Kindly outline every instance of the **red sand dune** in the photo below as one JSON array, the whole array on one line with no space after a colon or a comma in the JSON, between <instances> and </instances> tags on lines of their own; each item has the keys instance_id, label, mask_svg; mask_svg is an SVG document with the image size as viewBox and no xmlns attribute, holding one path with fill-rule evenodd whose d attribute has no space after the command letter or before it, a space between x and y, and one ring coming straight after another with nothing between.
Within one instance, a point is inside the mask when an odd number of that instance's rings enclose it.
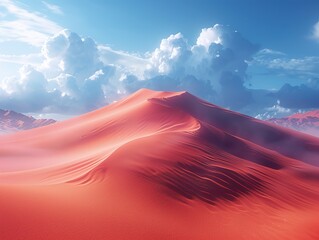
<instances>
[{"instance_id":1,"label":"red sand dune","mask_svg":"<svg viewBox=\"0 0 319 240\"><path fill-rule=\"evenodd\" d=\"M269 121L278 125L289 128L309 134L313 135L314 136L319 137L319 110L315 110L307 112L294 114L290 116L282 118L275 118L269 119Z\"/></svg>"},{"instance_id":2,"label":"red sand dune","mask_svg":"<svg viewBox=\"0 0 319 240\"><path fill-rule=\"evenodd\" d=\"M48 125L53 123L57 121L50 119L36 119L32 117L19 113L13 111L5 110L0 109L0 134L16 132L22 130L26 130L39 127Z\"/></svg>"},{"instance_id":3,"label":"red sand dune","mask_svg":"<svg viewBox=\"0 0 319 240\"><path fill-rule=\"evenodd\" d=\"M185 92L159 92L141 90L124 100L82 116L40 128L0 137L0 240L73 239L131 239L188 239L193 240L262 239L319 240L319 139L283 128L223 109L199 99Z\"/></svg>"}]
</instances>

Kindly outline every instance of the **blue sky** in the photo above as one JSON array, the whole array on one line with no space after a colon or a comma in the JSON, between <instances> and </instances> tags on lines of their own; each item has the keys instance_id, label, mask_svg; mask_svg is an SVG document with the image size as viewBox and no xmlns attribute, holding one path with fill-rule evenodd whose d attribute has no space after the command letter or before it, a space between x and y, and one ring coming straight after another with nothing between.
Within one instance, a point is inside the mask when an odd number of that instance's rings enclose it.
<instances>
[{"instance_id":1,"label":"blue sky","mask_svg":"<svg viewBox=\"0 0 319 240\"><path fill-rule=\"evenodd\" d=\"M98 106L97 101L108 102L121 98L116 93L128 93L130 89L146 86L156 89L163 85L173 90L185 87L198 89L198 95L235 110L250 111L253 105L260 106L246 93L252 89L260 89L279 92L272 100L262 100L264 112L272 108L278 110L277 102L286 102L285 106L278 106L293 111L317 107L317 99L300 99L308 104L294 106L287 100L292 96L280 89L286 84L297 88L292 91L302 94L308 91L315 96L319 79L319 2L314 0L245 0L241 1L233 0L170 0L155 1L139 0L132 1L124 0L86 0L76 1L50 0L46 1L34 0L26 1L0 0L0 84L0 98L6 99L2 107L24 110L19 101L28 99L30 92L26 93L26 84L30 76L36 75L46 82L42 93L44 98L56 98L59 94L59 99L37 108L27 107L26 112L63 112L74 103L79 103L75 99L88 102L91 98L85 91L98 90L102 97L78 112L88 111ZM61 41L67 41L67 47L77 43L76 36L93 39L94 47L89 40L80 44L85 54L77 57L76 45L51 58L52 53L62 48ZM61 80L72 76L77 85L77 95L72 95L63 84L72 80ZM90 61L88 69L81 76L73 70L84 68L76 61L81 57L83 62ZM225 98L227 94L243 98L237 100L242 102L243 110ZM103 72L104 80L98 79L95 86L88 79L99 71ZM202 94L200 90L208 82L212 87L212 94ZM131 80L132 76L139 80L151 80L142 84ZM152 80L164 75L174 80ZM194 76L195 80L183 80L187 74ZM231 71L232 80L223 80L227 74L228 78ZM205 48L208 56L198 52ZM96 51L98 57L94 61L92 53ZM212 50L202 42L209 41ZM135 85L122 87L130 81ZM188 70L194 65L196 60L196 69ZM64 29L69 29L69 32L60 33ZM121 84L116 83L116 78L120 79ZM202 64L211 61L209 66ZM38 88L35 82L30 85ZM201 36L202 44L197 41ZM46 56L43 49L49 51ZM227 87L232 84L234 90ZM68 103L59 103L67 99ZM257 95L255 91L249 95ZM46 39L51 38L51 42Z\"/></svg>"},{"instance_id":2,"label":"blue sky","mask_svg":"<svg viewBox=\"0 0 319 240\"><path fill-rule=\"evenodd\" d=\"M38 0L28 1L29 9L43 12L60 25L80 34L89 36L101 43L107 43L115 48L130 51L151 51L159 44L160 40L173 33L182 32L187 39L194 41L201 29L218 23L231 26L239 31L247 38L264 47L289 53L294 57L319 53L318 45L310 39L313 25L318 21L319 2L315 0L228 0L177 0L173 1L169 0L154 1L142 0L129 1L125 0L81 0L76 5L74 1L53 1L49 3L58 5L64 14L58 15L51 12Z\"/></svg>"}]
</instances>

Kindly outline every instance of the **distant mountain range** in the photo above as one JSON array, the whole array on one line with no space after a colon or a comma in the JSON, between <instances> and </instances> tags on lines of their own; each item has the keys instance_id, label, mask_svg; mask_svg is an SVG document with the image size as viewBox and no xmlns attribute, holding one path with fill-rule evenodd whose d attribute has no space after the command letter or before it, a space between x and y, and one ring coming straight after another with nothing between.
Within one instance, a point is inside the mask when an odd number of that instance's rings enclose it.
<instances>
[{"instance_id":1,"label":"distant mountain range","mask_svg":"<svg viewBox=\"0 0 319 240\"><path fill-rule=\"evenodd\" d=\"M290 116L282 118L275 118L269 119L269 121L278 125L289 128L306 133L319 137L319 110L313 110L315 111L311 111L304 113L300 113L294 114Z\"/></svg>"},{"instance_id":2,"label":"distant mountain range","mask_svg":"<svg viewBox=\"0 0 319 240\"><path fill-rule=\"evenodd\" d=\"M0 134L9 133L18 131L22 130L26 130L43 126L51 124L56 122L55 120L51 119L36 119L30 116L27 116L23 114L8 110L1 110L0 108Z\"/></svg>"}]
</instances>

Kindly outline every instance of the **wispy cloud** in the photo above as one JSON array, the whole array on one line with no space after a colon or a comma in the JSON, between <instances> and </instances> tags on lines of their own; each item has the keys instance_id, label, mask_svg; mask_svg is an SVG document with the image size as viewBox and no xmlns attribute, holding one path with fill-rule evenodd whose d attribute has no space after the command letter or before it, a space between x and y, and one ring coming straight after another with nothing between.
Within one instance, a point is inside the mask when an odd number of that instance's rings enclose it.
<instances>
[{"instance_id":1,"label":"wispy cloud","mask_svg":"<svg viewBox=\"0 0 319 240\"><path fill-rule=\"evenodd\" d=\"M275 50L267 48L263 48L265 49L261 49L257 54L258 55L262 55L277 56L282 56L286 55L285 53Z\"/></svg>"},{"instance_id":2,"label":"wispy cloud","mask_svg":"<svg viewBox=\"0 0 319 240\"><path fill-rule=\"evenodd\" d=\"M317 40L318 42L319 40L319 21L314 25L313 30L313 38Z\"/></svg>"},{"instance_id":3,"label":"wispy cloud","mask_svg":"<svg viewBox=\"0 0 319 240\"><path fill-rule=\"evenodd\" d=\"M269 62L268 66L273 69L280 69L295 72L299 72L311 75L313 74L318 76L319 72L318 73L319 61L319 57L311 56L307 57L301 58L284 59L286 58L280 59L281 58L273 59L273 60Z\"/></svg>"},{"instance_id":4,"label":"wispy cloud","mask_svg":"<svg viewBox=\"0 0 319 240\"><path fill-rule=\"evenodd\" d=\"M8 0L0 0L0 6L4 8L6 11L7 18L0 20L0 41L15 41L24 42L31 45L40 47L49 36L59 31L63 28L43 15L37 12L32 12L26 9L19 6L16 2Z\"/></svg>"},{"instance_id":5,"label":"wispy cloud","mask_svg":"<svg viewBox=\"0 0 319 240\"><path fill-rule=\"evenodd\" d=\"M45 6L45 7L51 11L52 13L60 15L63 15L63 12L61 8L57 5L51 4L47 2L43 1L42 2Z\"/></svg>"},{"instance_id":6,"label":"wispy cloud","mask_svg":"<svg viewBox=\"0 0 319 240\"><path fill-rule=\"evenodd\" d=\"M136 56L132 54L121 51L117 51L107 46L99 45L98 48L100 56L100 60L106 65L115 65L122 66L122 69L133 74L139 78L144 80L144 74L145 70L151 63L149 59L140 56Z\"/></svg>"},{"instance_id":7,"label":"wispy cloud","mask_svg":"<svg viewBox=\"0 0 319 240\"><path fill-rule=\"evenodd\" d=\"M6 55L0 54L0 62L12 63L19 64L23 65L26 64L36 65L41 63L42 61L43 63L43 57L41 54L37 53L36 54L20 55Z\"/></svg>"},{"instance_id":8,"label":"wispy cloud","mask_svg":"<svg viewBox=\"0 0 319 240\"><path fill-rule=\"evenodd\" d=\"M319 57L315 56L307 56L300 58L290 58L283 53L268 49L263 49L256 54L253 61L249 64L253 65L262 66L266 68L266 70L273 74L277 74L296 77L305 80L313 78L319 78Z\"/></svg>"}]
</instances>

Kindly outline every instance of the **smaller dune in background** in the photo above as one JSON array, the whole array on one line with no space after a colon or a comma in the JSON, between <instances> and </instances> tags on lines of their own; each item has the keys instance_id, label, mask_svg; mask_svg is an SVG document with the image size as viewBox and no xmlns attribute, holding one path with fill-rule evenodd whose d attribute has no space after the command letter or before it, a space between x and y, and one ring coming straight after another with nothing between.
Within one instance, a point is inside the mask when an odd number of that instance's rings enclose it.
<instances>
[{"instance_id":1,"label":"smaller dune in background","mask_svg":"<svg viewBox=\"0 0 319 240\"><path fill-rule=\"evenodd\" d=\"M278 125L296 130L302 132L318 137L319 137L319 110L314 110L307 112L294 114L290 116L282 118L274 118L267 120Z\"/></svg>"}]
</instances>

